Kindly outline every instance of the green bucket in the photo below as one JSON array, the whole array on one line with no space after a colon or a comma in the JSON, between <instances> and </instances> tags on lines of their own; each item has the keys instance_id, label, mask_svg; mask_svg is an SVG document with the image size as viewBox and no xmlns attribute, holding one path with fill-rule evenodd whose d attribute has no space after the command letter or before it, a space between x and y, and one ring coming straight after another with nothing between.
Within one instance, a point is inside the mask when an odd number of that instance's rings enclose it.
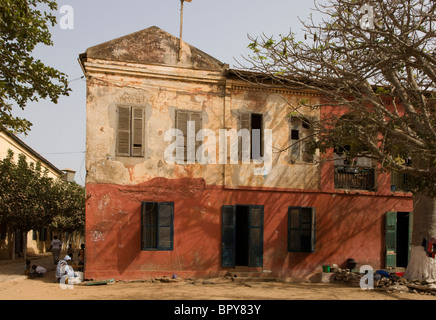
<instances>
[{"instance_id":1,"label":"green bucket","mask_svg":"<svg viewBox=\"0 0 436 320\"><path fill-rule=\"evenodd\" d=\"M322 266L323 270L323 272L328 273L330 272L330 266Z\"/></svg>"}]
</instances>

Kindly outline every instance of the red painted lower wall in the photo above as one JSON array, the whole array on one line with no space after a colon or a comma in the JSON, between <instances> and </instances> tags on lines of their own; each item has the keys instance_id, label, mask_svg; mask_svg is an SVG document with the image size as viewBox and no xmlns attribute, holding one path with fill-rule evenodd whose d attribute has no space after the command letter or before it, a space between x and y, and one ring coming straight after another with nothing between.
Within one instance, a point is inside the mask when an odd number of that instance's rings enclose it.
<instances>
[{"instance_id":1,"label":"red painted lower wall","mask_svg":"<svg viewBox=\"0 0 436 320\"><path fill-rule=\"evenodd\" d=\"M174 272L180 277L210 277L221 276L234 268L221 268L221 218L223 205L252 204L264 205L264 221L263 268L252 268L258 271L270 271L272 276L279 278L308 279L322 271L321 266L327 264L344 265L349 258L355 259L360 265L367 264L377 268L384 267L384 219L386 211L412 211L412 202L411 197L387 195L371 195L319 192L259 190L242 190L226 189L221 186L206 185L203 179L181 179L169 180L157 178L140 185L126 186L107 184L87 184L86 225L86 255L85 278L98 280L112 278L123 280L133 280L159 276L171 276ZM141 201L174 202L174 251L141 251ZM312 253L287 253L287 219L288 206L316 207L316 250ZM247 267L243 270L251 270Z\"/></svg>"}]
</instances>

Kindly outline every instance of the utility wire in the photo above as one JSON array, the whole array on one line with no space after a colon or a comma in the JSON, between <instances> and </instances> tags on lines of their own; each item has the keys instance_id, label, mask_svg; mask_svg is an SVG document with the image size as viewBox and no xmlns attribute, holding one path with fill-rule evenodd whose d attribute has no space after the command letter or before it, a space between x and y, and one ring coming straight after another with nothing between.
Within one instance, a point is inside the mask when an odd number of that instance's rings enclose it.
<instances>
[{"instance_id":1,"label":"utility wire","mask_svg":"<svg viewBox=\"0 0 436 320\"><path fill-rule=\"evenodd\" d=\"M86 153L86 151L78 151L76 152L60 152L44 153L39 153L42 154L75 154L82 153Z\"/></svg>"},{"instance_id":2,"label":"utility wire","mask_svg":"<svg viewBox=\"0 0 436 320\"><path fill-rule=\"evenodd\" d=\"M70 83L84 78L86 76L81 76L81 77L73 79L73 80L68 81L68 83Z\"/></svg>"}]
</instances>

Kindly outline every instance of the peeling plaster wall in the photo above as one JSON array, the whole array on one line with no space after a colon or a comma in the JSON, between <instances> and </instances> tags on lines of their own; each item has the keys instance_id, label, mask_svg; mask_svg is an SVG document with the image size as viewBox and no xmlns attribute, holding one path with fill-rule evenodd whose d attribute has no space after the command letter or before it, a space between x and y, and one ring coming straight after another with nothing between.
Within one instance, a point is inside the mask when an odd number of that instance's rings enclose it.
<instances>
[{"instance_id":1,"label":"peeling plaster wall","mask_svg":"<svg viewBox=\"0 0 436 320\"><path fill-rule=\"evenodd\" d=\"M300 98L308 98L303 94L296 95L288 92L280 94L268 90L256 91L252 88L231 86L224 88L225 79L215 74L214 79L202 74L210 83L203 83L192 81L191 74L184 70L186 78L180 80L151 78L90 73L88 84L87 109L87 183L98 183L138 184L156 177L173 178L204 178L207 184L224 185L231 188L240 187L256 187L306 189L319 189L320 166L310 163L291 163L287 152L273 153L272 171L267 175L253 175L254 168L264 166L252 163L248 165L243 164L233 165L228 158L226 164L219 164L219 129L238 129L238 114L243 111L262 113L264 117L264 128L273 130L273 147L282 149L289 145L289 128L287 115L291 110L285 99L296 104ZM189 165L167 164L164 158L164 150L172 143L164 140L165 131L175 127L175 109L198 111L203 112L203 129L209 129L213 131L217 140L216 148L217 152L216 164L203 165L198 163ZM120 104L145 107L145 157L117 157L115 151L116 140L117 108ZM301 109L302 114L319 117L315 111Z\"/></svg>"},{"instance_id":2,"label":"peeling plaster wall","mask_svg":"<svg viewBox=\"0 0 436 320\"><path fill-rule=\"evenodd\" d=\"M319 189L320 175L320 165L301 162L291 163L288 151L278 152L276 151L284 149L290 145L289 119L288 114L295 110L290 106L297 106L301 99L311 99L317 101L319 97L299 92L295 93L283 90L271 89L248 86L241 81L233 81L228 85L229 95L225 105L225 129L238 129L238 121L240 112L249 112L262 114L264 129L272 129L272 171L266 175L253 175L254 169L265 166L262 164L249 164L227 165L225 169L225 185L231 188L248 187L284 188L314 190ZM312 110L308 108L301 108L297 111L303 116L319 118L319 110Z\"/></svg>"},{"instance_id":3,"label":"peeling plaster wall","mask_svg":"<svg viewBox=\"0 0 436 320\"><path fill-rule=\"evenodd\" d=\"M180 109L204 112L203 127L216 131L221 127L223 103L223 87L217 83L213 84L133 77L96 74L90 74L91 79L88 83L87 116L87 183L102 183L137 184L157 177L172 178L182 177L203 178L210 184L222 184L222 166L218 165L206 167L197 163L192 165L174 165L165 163L164 152L171 142L164 141L164 135L167 130L174 128L175 110ZM145 108L145 157L117 157L115 147L116 143L117 105L124 105L141 106Z\"/></svg>"}]
</instances>

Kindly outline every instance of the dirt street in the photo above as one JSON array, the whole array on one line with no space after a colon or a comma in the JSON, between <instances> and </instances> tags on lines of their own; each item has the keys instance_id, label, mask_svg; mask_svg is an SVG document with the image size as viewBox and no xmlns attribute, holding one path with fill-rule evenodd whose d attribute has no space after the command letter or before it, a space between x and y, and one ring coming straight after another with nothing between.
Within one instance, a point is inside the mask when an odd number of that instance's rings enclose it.
<instances>
[{"instance_id":1,"label":"dirt street","mask_svg":"<svg viewBox=\"0 0 436 320\"><path fill-rule=\"evenodd\" d=\"M377 290L366 290L341 284L265 282L254 282L238 283L224 278L187 280L188 279L180 279L176 282L167 283L146 281L142 282L116 282L109 284L95 286L75 285L70 289L64 289L54 281L55 277L55 268L50 254L43 257L30 257L33 264L41 265L49 270L42 278L30 279L23 275L24 259L7 263L0 261L0 300L7 300L436 300L436 296L405 292L401 293L389 293Z\"/></svg>"}]
</instances>

